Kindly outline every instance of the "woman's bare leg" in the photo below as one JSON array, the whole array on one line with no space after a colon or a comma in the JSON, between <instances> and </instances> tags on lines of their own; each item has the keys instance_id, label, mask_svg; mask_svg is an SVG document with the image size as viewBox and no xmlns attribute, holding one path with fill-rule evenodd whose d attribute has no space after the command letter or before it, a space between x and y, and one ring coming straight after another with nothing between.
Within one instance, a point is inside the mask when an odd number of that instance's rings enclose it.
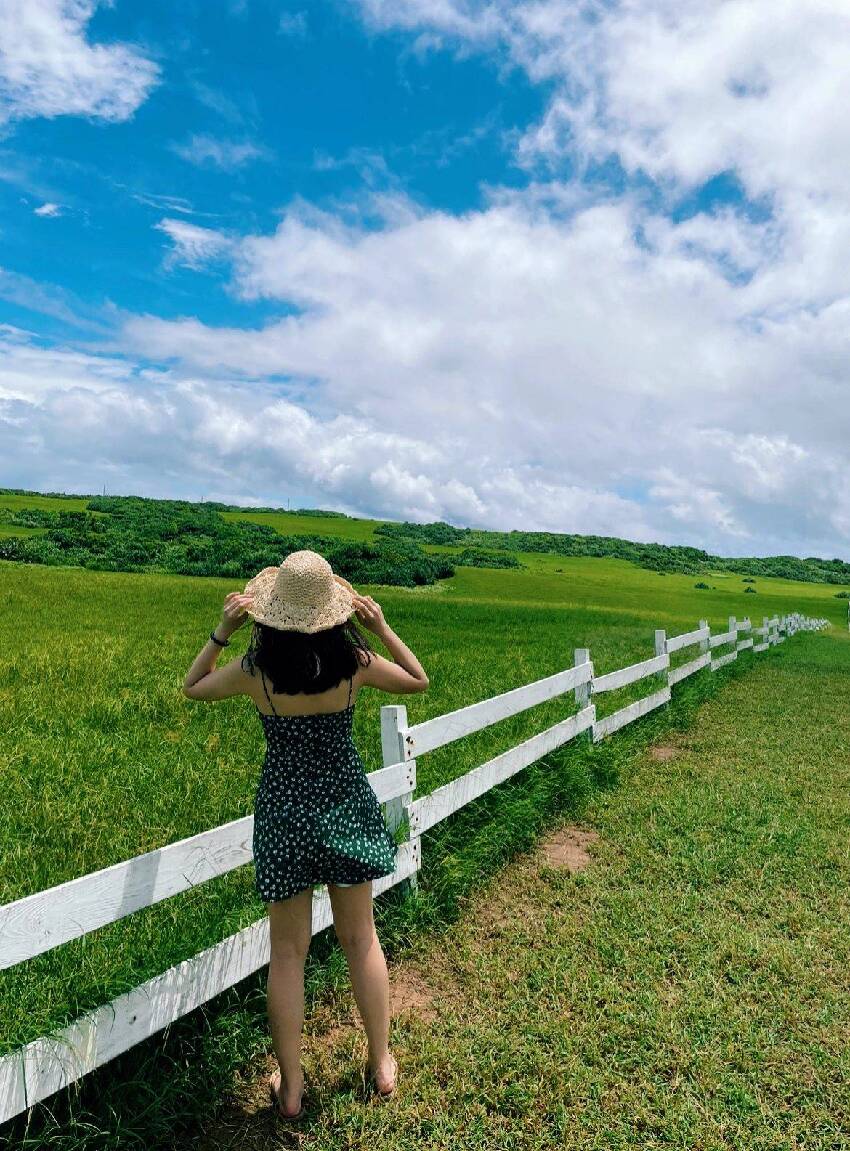
<instances>
[{"instance_id":1,"label":"woman's bare leg","mask_svg":"<svg viewBox=\"0 0 850 1151\"><path fill-rule=\"evenodd\" d=\"M367 1034L370 1067L379 1091L389 1090L393 1086L394 1062L388 1050L389 1021L390 1017L388 976L385 958L374 926L371 881L344 888L327 884L333 911L335 931L346 956L354 997Z\"/></svg>"},{"instance_id":2,"label":"woman's bare leg","mask_svg":"<svg viewBox=\"0 0 850 1151\"><path fill-rule=\"evenodd\" d=\"M279 1095L282 1106L289 1112L297 1111L303 1086L303 1075L301 1067L301 1041L305 1010L304 997L304 967L312 936L312 888L307 888L289 899L269 903L271 953L267 984L267 1005L273 1047L279 1063L281 1072Z\"/></svg>"}]
</instances>

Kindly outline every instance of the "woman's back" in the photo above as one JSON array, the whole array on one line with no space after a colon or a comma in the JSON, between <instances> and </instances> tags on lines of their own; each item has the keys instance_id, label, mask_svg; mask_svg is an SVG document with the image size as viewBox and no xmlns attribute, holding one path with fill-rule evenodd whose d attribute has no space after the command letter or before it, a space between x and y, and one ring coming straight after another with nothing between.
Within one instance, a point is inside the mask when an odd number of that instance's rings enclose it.
<instances>
[{"instance_id":1,"label":"woman's back","mask_svg":"<svg viewBox=\"0 0 850 1151\"><path fill-rule=\"evenodd\" d=\"M263 706L255 699L259 712L264 715L275 715L288 717L332 714L353 708L358 692L355 688L357 673L324 692L310 694L302 692L294 694L276 693L262 669L258 669L260 681L264 692Z\"/></svg>"}]
</instances>

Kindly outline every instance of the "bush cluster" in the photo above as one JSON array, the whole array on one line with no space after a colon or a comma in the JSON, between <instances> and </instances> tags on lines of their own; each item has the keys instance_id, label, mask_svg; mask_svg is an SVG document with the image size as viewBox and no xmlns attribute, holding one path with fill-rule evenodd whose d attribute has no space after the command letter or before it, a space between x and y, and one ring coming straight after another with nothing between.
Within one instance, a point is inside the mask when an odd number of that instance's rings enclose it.
<instances>
[{"instance_id":1,"label":"bush cluster","mask_svg":"<svg viewBox=\"0 0 850 1151\"><path fill-rule=\"evenodd\" d=\"M112 571L152 572L247 579L264 567L278 565L289 552L307 548L320 552L337 572L352 582L412 586L428 584L455 574L449 558L425 554L416 542L404 538L384 539L375 544L313 534L282 534L270 526L244 521L227 521L219 513L225 510L239 510L223 504L116 497L91 497L85 511L3 510L2 523L46 529L41 536L0 538L0 559Z\"/></svg>"},{"instance_id":2,"label":"bush cluster","mask_svg":"<svg viewBox=\"0 0 850 1151\"><path fill-rule=\"evenodd\" d=\"M426 524L405 522L378 525L374 533L389 538L407 538L420 543L458 545L519 552L541 552L567 556L593 556L623 559L657 572L697 575L714 571L722 571L754 577L775 577L806 582L834 584L850 582L850 563L840 559L804 558L787 555L767 557L719 557L694 547L635 542L614 537L514 530L506 532L456 527L442 521Z\"/></svg>"}]
</instances>

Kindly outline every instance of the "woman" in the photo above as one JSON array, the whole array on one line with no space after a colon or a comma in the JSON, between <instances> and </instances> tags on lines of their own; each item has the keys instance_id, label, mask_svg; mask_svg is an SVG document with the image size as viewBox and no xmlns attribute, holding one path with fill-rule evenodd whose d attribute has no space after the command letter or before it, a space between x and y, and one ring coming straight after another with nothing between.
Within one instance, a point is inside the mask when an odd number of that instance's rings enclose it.
<instances>
[{"instance_id":1,"label":"woman","mask_svg":"<svg viewBox=\"0 0 850 1151\"><path fill-rule=\"evenodd\" d=\"M245 585L245 593L228 592L220 621L187 673L182 690L191 699L216 700L244 694L254 700L268 744L255 799L253 844L256 890L269 908L271 949L267 990L271 1038L280 1069L268 1080L271 1097L281 1116L291 1120L303 1116L304 1082L300 1059L304 1006L304 965L312 936L312 888L326 882L337 936L346 955L354 996L367 1033L369 1077L379 1095L392 1093L398 1068L388 1049L389 991L385 958L374 927L371 880L394 871L396 846L351 736L354 704L364 685L397 695L425 691L430 683L419 661L389 626L373 597L359 595L316 551L291 552L279 567L267 567ZM255 623L247 654L214 671L217 656L250 617ZM375 653L354 623L352 616L381 639L396 663Z\"/></svg>"}]
</instances>

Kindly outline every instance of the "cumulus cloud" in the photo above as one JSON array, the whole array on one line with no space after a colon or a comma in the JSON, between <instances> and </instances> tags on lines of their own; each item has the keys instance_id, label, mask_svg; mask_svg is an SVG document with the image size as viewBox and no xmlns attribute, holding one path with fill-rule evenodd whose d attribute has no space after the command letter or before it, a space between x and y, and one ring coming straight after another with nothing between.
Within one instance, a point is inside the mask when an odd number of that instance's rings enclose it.
<instances>
[{"instance_id":1,"label":"cumulus cloud","mask_svg":"<svg viewBox=\"0 0 850 1151\"><path fill-rule=\"evenodd\" d=\"M822 548L845 527L833 512L850 477L843 446L850 435L850 412L838 400L844 385L845 309L767 321L750 310L759 288L755 266L775 244L769 228L718 213L716 234L700 215L678 224L650 213L637 195L584 206L559 219L517 196L461 218L399 205L396 222L376 232L303 203L291 208L274 233L233 241L233 291L247 298L279 302L297 310L257 330L211 327L194 320L167 321L151 316L129 317L122 336L126 346L195 374L309 380L325 411L355 412L373 428L416 429L417 439L433 441L452 463L465 520L508 528L523 524L696 543L737 550ZM388 463L379 476L389 501L395 484L399 502L430 473ZM503 479L499 501L488 475L494 464L516 484L528 483L534 505ZM415 504L424 518L451 518L450 504L421 499ZM729 262L749 273L742 279L729 273Z\"/></svg>"},{"instance_id":2,"label":"cumulus cloud","mask_svg":"<svg viewBox=\"0 0 850 1151\"><path fill-rule=\"evenodd\" d=\"M158 81L159 67L133 45L119 43L91 44L86 40L86 27L97 5L96 0L1 0L0 5L0 121L64 115L86 116L112 122L128 120Z\"/></svg>"},{"instance_id":3,"label":"cumulus cloud","mask_svg":"<svg viewBox=\"0 0 850 1151\"><path fill-rule=\"evenodd\" d=\"M508 505L529 524L553 527L559 505L567 504L585 532L613 526L631 513L637 537L649 537L640 506L606 492L543 480L529 467L514 468L478 458L459 480L455 444L450 439L436 444L412 427L348 413L319 414L270 385L148 370L124 357L83 354L70 348L43 349L29 333L7 328L0 330L0 483L26 473L37 486L67 489L68 475L73 473L75 490L97 491L105 481L112 490L139 491L169 497L198 495L252 504L281 502L295 489L309 505L318 501L352 513L428 520L442 514L461 522L494 520Z\"/></svg>"},{"instance_id":4,"label":"cumulus cloud","mask_svg":"<svg viewBox=\"0 0 850 1151\"><path fill-rule=\"evenodd\" d=\"M43 217L55 217L62 214L62 209L57 203L47 202L34 209L34 214Z\"/></svg>"},{"instance_id":5,"label":"cumulus cloud","mask_svg":"<svg viewBox=\"0 0 850 1151\"><path fill-rule=\"evenodd\" d=\"M515 160L528 174L528 186L482 186L482 207L457 215L422 207L370 161L364 197L329 211L295 198L273 232L234 237L169 217L156 225L173 243L172 260L197 267L226 258L232 294L281 313L256 329L128 315L107 356L61 350L55 365L29 340L5 335L6 366L0 375L0 428L25 427L42 438L26 449L47 475L61 416L108 461L133 473L146 490L177 494L193 473L220 498L268 503L281 485L300 486L306 501L389 518L435 519L500 528L546 528L696 544L729 554L777 551L834 555L850 543L847 370L850 347L850 165L845 107L850 74L842 62L849 15L839 0L813 0L780 9L762 0L640 0L354 0L369 29L405 31L424 50L485 53L500 68L521 67L546 93L543 115L514 135ZM681 207L715 175L739 191L720 206ZM623 190L601 184L595 167L615 160ZM118 445L110 447L110 423L130 395ZM69 439L85 476L93 458ZM360 163L360 154L318 164Z\"/></svg>"}]
</instances>

